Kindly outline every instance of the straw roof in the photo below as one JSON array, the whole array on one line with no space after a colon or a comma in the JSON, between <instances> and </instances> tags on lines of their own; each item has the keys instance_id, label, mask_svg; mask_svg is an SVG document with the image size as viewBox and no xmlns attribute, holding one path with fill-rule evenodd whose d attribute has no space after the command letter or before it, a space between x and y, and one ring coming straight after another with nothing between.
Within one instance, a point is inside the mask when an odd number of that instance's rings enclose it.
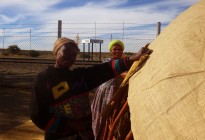
<instances>
[{"instance_id":1,"label":"straw roof","mask_svg":"<svg viewBox=\"0 0 205 140\"><path fill-rule=\"evenodd\" d=\"M150 44L149 48L153 49L153 52L150 57L145 66L134 75L129 81L128 104L130 108L131 116L131 127L135 140L170 140L177 139L184 140L195 139L200 140L205 139L205 70L205 0L201 0L182 13L168 25L158 37Z\"/></svg>"}]
</instances>

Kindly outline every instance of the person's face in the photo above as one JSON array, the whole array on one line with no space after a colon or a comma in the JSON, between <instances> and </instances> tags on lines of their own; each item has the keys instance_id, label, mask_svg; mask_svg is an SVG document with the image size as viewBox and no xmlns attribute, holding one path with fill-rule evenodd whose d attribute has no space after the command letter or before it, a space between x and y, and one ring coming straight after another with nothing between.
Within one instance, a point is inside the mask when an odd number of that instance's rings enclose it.
<instances>
[{"instance_id":1,"label":"person's face","mask_svg":"<svg viewBox=\"0 0 205 140\"><path fill-rule=\"evenodd\" d=\"M73 65L73 64L76 60L76 57L79 51L79 49L71 43L68 43L66 44L60 48L57 52L56 59L56 67L61 68L68 68Z\"/></svg>"},{"instance_id":2,"label":"person's face","mask_svg":"<svg viewBox=\"0 0 205 140\"><path fill-rule=\"evenodd\" d=\"M112 58L114 59L118 59L122 57L123 53L123 47L118 44L114 44L116 45L113 45L111 52Z\"/></svg>"}]
</instances>

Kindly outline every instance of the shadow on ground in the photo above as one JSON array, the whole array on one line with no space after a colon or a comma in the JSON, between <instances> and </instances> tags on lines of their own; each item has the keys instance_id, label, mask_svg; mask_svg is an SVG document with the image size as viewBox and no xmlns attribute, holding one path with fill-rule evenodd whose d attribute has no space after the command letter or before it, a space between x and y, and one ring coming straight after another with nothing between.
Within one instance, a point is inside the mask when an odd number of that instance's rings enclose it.
<instances>
[{"instance_id":1,"label":"shadow on ground","mask_svg":"<svg viewBox=\"0 0 205 140\"><path fill-rule=\"evenodd\" d=\"M15 132L12 130L20 130L15 128L22 128L25 129L21 131L25 132L29 130L30 129L27 129L25 125L28 125L29 127L33 127L32 132L38 132L39 130L31 123L33 122L29 122L30 118L29 117L29 107L31 94L32 90L32 86L34 79L35 75L25 74L2 74L1 72L0 77L0 127L0 137L4 135L4 138L7 138L6 133L8 133L8 137L14 137L12 138L16 137L11 135L15 133L19 133L15 131Z\"/></svg>"},{"instance_id":2,"label":"shadow on ground","mask_svg":"<svg viewBox=\"0 0 205 140\"><path fill-rule=\"evenodd\" d=\"M32 65L26 64L2 63L0 63L0 140L36 140L43 140L43 131L42 131L35 126L30 120L29 113L29 105L32 89L33 84L36 74L43 70L47 68L47 65L45 65L35 64L37 65L31 64ZM91 97L92 99L93 95L93 93Z\"/></svg>"}]
</instances>

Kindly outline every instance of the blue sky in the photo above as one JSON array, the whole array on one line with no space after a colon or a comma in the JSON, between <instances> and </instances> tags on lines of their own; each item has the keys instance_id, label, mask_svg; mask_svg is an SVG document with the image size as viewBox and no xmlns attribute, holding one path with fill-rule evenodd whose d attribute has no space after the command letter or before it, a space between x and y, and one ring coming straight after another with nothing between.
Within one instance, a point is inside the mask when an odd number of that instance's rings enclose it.
<instances>
[{"instance_id":1,"label":"blue sky","mask_svg":"<svg viewBox=\"0 0 205 140\"><path fill-rule=\"evenodd\" d=\"M11 25L16 28L26 27L26 25L31 26L32 24L39 25L39 29L50 28L56 27L57 21L61 19L63 23L132 23L146 25L154 25L158 22L160 22L164 25L167 25L176 17L182 12L195 3L199 0L1 0L0 9L0 29L4 28L4 26ZM125 26L128 29L134 29L133 25L130 24ZM80 24L80 28L86 27L89 25L84 24ZM102 24L103 28L107 28L109 25ZM115 24L116 28L118 26L122 27L122 24ZM69 24L67 28L71 28L71 24ZM78 32L79 28L78 26L75 32ZM14 42L20 42L19 40ZM143 35L140 33L141 37Z\"/></svg>"},{"instance_id":2,"label":"blue sky","mask_svg":"<svg viewBox=\"0 0 205 140\"><path fill-rule=\"evenodd\" d=\"M3 24L29 23L54 23L58 20L62 20L65 22L105 22L132 22L141 24L142 23L155 23L159 21L163 23L168 23L179 14L186 9L191 5L197 2L199 0L1 0L0 11L0 23Z\"/></svg>"}]
</instances>

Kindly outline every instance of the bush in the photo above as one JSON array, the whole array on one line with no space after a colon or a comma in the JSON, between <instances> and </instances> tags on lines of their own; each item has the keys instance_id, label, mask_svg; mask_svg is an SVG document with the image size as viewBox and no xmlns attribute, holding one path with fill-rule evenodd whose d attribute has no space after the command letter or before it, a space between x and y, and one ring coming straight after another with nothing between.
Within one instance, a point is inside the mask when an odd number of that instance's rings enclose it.
<instances>
[{"instance_id":1,"label":"bush","mask_svg":"<svg viewBox=\"0 0 205 140\"><path fill-rule=\"evenodd\" d=\"M37 51L33 50L29 50L28 55L29 53L29 56L33 57L37 57L41 54Z\"/></svg>"},{"instance_id":2,"label":"bush","mask_svg":"<svg viewBox=\"0 0 205 140\"><path fill-rule=\"evenodd\" d=\"M9 46L7 50L8 50L9 53L14 54L18 54L20 52L20 48L16 45L13 45Z\"/></svg>"}]
</instances>

